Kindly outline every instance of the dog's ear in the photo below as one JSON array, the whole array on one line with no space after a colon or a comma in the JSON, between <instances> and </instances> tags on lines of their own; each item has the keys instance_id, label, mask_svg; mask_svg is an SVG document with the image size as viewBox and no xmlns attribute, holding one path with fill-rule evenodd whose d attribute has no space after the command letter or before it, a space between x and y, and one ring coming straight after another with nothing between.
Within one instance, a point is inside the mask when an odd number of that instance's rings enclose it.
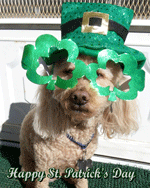
<instances>
[{"instance_id":1,"label":"dog's ear","mask_svg":"<svg viewBox=\"0 0 150 188\"><path fill-rule=\"evenodd\" d=\"M34 131L44 139L50 138L53 139L57 138L58 134L59 134L66 130L68 125L66 121L67 121L66 116L61 106L53 97L53 91L46 89L46 85L40 85L39 88L37 95L38 102L35 108L35 112L33 124Z\"/></svg>"},{"instance_id":2,"label":"dog's ear","mask_svg":"<svg viewBox=\"0 0 150 188\"><path fill-rule=\"evenodd\" d=\"M121 134L128 134L132 131L136 131L138 128L138 124L139 118L138 120L139 115L138 111L138 107L135 100L127 101L117 98L117 101L112 103L104 110L102 120L102 124L103 132L110 138L116 134L116 133ZM122 69L120 66L120 65L112 63L113 62L108 62L108 67L112 73L113 75L112 84L113 82L114 86L123 91L126 92L130 89L128 84L131 78L128 76L123 75Z\"/></svg>"},{"instance_id":3,"label":"dog's ear","mask_svg":"<svg viewBox=\"0 0 150 188\"><path fill-rule=\"evenodd\" d=\"M128 134L132 131L136 131L138 128L138 112L136 102L135 100L131 101L125 101L118 98L117 101L112 103L112 109L111 111L110 106L105 109L103 114L102 121L102 125L103 131L109 138L113 137L116 133L124 135L123 134L129 135Z\"/></svg>"}]
</instances>

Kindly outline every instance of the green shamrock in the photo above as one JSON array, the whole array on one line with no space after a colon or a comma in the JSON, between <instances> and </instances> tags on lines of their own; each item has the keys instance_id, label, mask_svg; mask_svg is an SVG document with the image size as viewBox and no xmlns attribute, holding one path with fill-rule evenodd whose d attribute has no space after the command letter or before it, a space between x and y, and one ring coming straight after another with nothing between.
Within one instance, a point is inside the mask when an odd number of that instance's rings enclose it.
<instances>
[{"instance_id":1,"label":"green shamrock","mask_svg":"<svg viewBox=\"0 0 150 188\"><path fill-rule=\"evenodd\" d=\"M102 96L108 96L110 92L109 91L110 86L106 87L102 87L97 84L96 80L98 76L97 75L97 71L99 68L99 64L94 63L90 63L87 67L86 76L91 82L90 83L93 88L96 89L97 92Z\"/></svg>"},{"instance_id":2,"label":"green shamrock","mask_svg":"<svg viewBox=\"0 0 150 188\"><path fill-rule=\"evenodd\" d=\"M27 70L27 74L26 72L27 77L31 82L42 85L45 84L47 84L47 89L53 90L55 89L55 85L59 86L59 81L61 79L58 75L57 79L59 80L55 80L52 79L53 75L45 76L40 76L36 71L39 66L39 58L42 57L49 57L50 50L54 47L58 49L59 50L65 49L68 53L68 57L67 61L75 63L77 61L76 58L78 57L79 51L77 45L71 40L66 39L59 41L53 36L51 35L46 34L38 37L35 43L35 46L31 45L30 44L25 46L24 49L22 61L22 67ZM64 81L64 85L62 84L64 87L64 89L69 87L73 87L77 84L77 80L73 78L72 77L71 82L67 80L65 81L67 82ZM65 84L69 84L67 85L65 85Z\"/></svg>"},{"instance_id":3,"label":"green shamrock","mask_svg":"<svg viewBox=\"0 0 150 188\"><path fill-rule=\"evenodd\" d=\"M121 99L124 100L132 100L136 98L138 93L138 91L143 91L144 87L145 76L145 72L142 70L137 68L138 66L136 59L131 55L126 53L119 55L114 51L112 50L110 50L106 49L108 50L103 50L100 52L99 53L97 58L98 62L99 68L106 69L106 65L109 60L111 60L116 63L122 63L124 66L123 74L125 75L129 75L131 78L130 82L129 83L129 91L125 92L115 87L113 91L110 91L109 101L116 101L116 96ZM96 87L99 88L99 87L100 86Z\"/></svg>"},{"instance_id":4,"label":"green shamrock","mask_svg":"<svg viewBox=\"0 0 150 188\"><path fill-rule=\"evenodd\" d=\"M136 98L137 96L137 91L142 91L144 88L145 72L142 70L137 68L137 64L138 65L136 60L132 55L128 54L124 54L118 55L115 51L106 49L108 50L103 50L99 53L97 58L98 64L94 63L90 63L90 64L86 66L84 62L80 60L76 60L73 62L75 65L75 69L74 69L72 78L68 80L64 80L59 77L57 79L56 85L61 88L67 89L67 87L72 88L78 83L77 79L86 76L90 81L91 86L102 96L109 96L108 100L111 101L116 101L116 96L121 99L126 100L132 100ZM124 64L124 67L123 74L131 76L131 80L129 83L130 90L127 92L122 91L114 86L114 91L110 91L110 86L106 87L99 86L96 81L97 77L97 70L101 68L102 69L106 69L106 65L109 60L111 60L115 62L116 63L120 63Z\"/></svg>"},{"instance_id":5,"label":"green shamrock","mask_svg":"<svg viewBox=\"0 0 150 188\"><path fill-rule=\"evenodd\" d=\"M78 78L80 78L84 76L85 74L86 76L86 71L87 67L83 61L76 59L73 61L71 62L75 64L75 68L72 72L72 78L67 80L65 80L61 78L58 76L57 75L57 80L55 85L59 87L60 88L66 89L69 88L73 88L76 84L77 86L78 80Z\"/></svg>"},{"instance_id":6,"label":"green shamrock","mask_svg":"<svg viewBox=\"0 0 150 188\"><path fill-rule=\"evenodd\" d=\"M78 83L78 79L86 76L90 81L91 87L95 89L100 95L105 96L109 96L108 100L112 101L116 101L116 96L124 100L131 100L137 97L137 91L142 91L144 88L144 84L145 72L142 70L137 68L137 62L135 58L129 54L124 54L118 55L115 51L111 50L104 50L100 51L97 58L98 64L94 63L87 65L81 60L77 59L79 52L78 46L73 41L69 39L65 39L60 41L57 40L54 36L46 34L47 35L42 35L38 37L35 43L35 46L31 45L25 45L22 61L22 67L27 70L27 78L34 83L42 85L47 83L47 89L51 90L55 90L55 85L60 88L64 89L73 88ZM71 62L76 66L72 73L72 78L67 80L62 79L58 75L56 80L53 80L53 75L45 76L41 76L36 72L39 65L39 58L41 57L45 58L49 58L49 54L52 53L54 49L61 50L66 50L68 54L67 62ZM110 86L104 87L99 86L96 82L97 77L98 77L96 72L99 68L106 69L106 65L109 60L111 60L116 63L122 63L124 66L123 74L131 76L131 80L129 83L130 88L128 92L124 92L115 87L113 91L110 91ZM48 66L52 62L47 62Z\"/></svg>"}]
</instances>

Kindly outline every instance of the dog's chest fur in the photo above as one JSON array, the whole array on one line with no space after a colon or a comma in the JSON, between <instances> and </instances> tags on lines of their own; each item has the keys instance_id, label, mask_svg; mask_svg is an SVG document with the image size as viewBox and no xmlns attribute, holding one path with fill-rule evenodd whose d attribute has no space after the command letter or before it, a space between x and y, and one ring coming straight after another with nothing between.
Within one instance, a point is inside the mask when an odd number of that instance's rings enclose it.
<instances>
[{"instance_id":1,"label":"dog's chest fur","mask_svg":"<svg viewBox=\"0 0 150 188\"><path fill-rule=\"evenodd\" d=\"M33 143L34 151L36 152L37 158L37 163L40 163L40 159L42 163L42 161L45 160L45 165L51 167L53 166L54 168L58 169L63 172L66 168L70 167L75 169L77 166L77 161L83 157L83 150L76 144L69 140L65 134L59 136L54 140L52 141L48 139L45 140L37 138L37 140L35 136L35 142ZM86 158L88 159L92 157L96 149L97 138L97 134L96 133L94 137L87 147L86 152ZM59 163L56 162L59 161Z\"/></svg>"}]
</instances>

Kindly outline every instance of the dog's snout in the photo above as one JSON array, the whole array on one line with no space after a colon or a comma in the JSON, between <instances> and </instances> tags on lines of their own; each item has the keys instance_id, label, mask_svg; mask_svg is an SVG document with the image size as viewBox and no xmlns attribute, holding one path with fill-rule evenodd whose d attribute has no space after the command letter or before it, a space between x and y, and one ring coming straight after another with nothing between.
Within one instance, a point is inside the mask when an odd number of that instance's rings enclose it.
<instances>
[{"instance_id":1,"label":"dog's snout","mask_svg":"<svg viewBox=\"0 0 150 188\"><path fill-rule=\"evenodd\" d=\"M75 91L71 96L72 101L73 103L78 105L82 105L86 104L89 100L89 94L85 91Z\"/></svg>"}]
</instances>

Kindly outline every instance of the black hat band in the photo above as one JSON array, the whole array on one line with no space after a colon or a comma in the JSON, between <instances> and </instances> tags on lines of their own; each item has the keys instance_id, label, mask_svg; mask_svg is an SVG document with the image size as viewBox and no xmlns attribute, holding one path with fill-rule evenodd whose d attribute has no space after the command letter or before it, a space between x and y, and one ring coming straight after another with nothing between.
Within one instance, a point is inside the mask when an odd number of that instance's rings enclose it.
<instances>
[{"instance_id":1,"label":"black hat band","mask_svg":"<svg viewBox=\"0 0 150 188\"><path fill-rule=\"evenodd\" d=\"M82 26L82 19L84 18L78 18L73 20L72 20L61 25L62 37L66 35L68 33L72 32L79 27ZM114 31L115 32L125 41L126 37L127 37L128 31L125 27L116 22L112 20L109 20L108 30L110 31ZM96 26L100 26L101 22L101 19L99 18L90 18L89 21L89 25Z\"/></svg>"}]
</instances>

